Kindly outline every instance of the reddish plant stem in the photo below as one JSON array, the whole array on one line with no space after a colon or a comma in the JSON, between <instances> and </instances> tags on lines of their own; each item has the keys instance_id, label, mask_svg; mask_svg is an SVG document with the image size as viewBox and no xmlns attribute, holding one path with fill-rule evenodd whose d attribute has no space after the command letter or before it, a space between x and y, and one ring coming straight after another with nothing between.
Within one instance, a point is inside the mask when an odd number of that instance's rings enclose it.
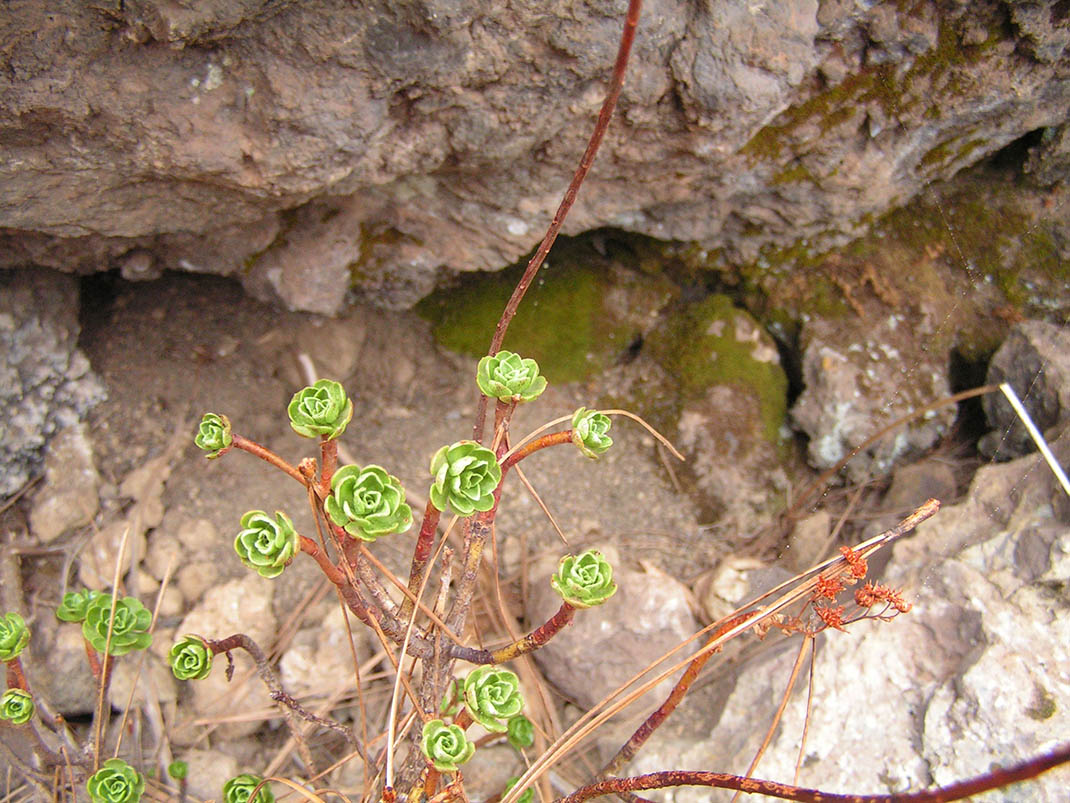
<instances>
[{"instance_id":1,"label":"reddish plant stem","mask_svg":"<svg viewBox=\"0 0 1070 803\"><path fill-rule=\"evenodd\" d=\"M448 628L455 633L460 632L473 598L483 549L490 534L502 487L500 483L494 492L495 502L490 511L479 513L465 520L463 553L464 561L454 602L446 621Z\"/></svg>"},{"instance_id":2,"label":"reddish plant stem","mask_svg":"<svg viewBox=\"0 0 1070 803\"><path fill-rule=\"evenodd\" d=\"M99 655L87 639L83 637L83 641L89 666L95 680L99 683L102 675L102 668Z\"/></svg>"},{"instance_id":3,"label":"reddish plant stem","mask_svg":"<svg viewBox=\"0 0 1070 803\"><path fill-rule=\"evenodd\" d=\"M337 468L338 443L336 439L327 439L326 436L321 436L321 472L318 495L323 499L330 494L331 486L331 479Z\"/></svg>"},{"instance_id":4,"label":"reddish plant stem","mask_svg":"<svg viewBox=\"0 0 1070 803\"><path fill-rule=\"evenodd\" d=\"M720 648L702 653L690 663L662 705L648 716L616 754L602 769L598 777L603 778L616 772L632 758L653 733L671 714L683 699L690 687L697 678L704 665L715 652L719 652ZM713 631L706 645L721 637L724 633L757 614L753 611L735 616Z\"/></svg>"},{"instance_id":5,"label":"reddish plant stem","mask_svg":"<svg viewBox=\"0 0 1070 803\"><path fill-rule=\"evenodd\" d=\"M17 656L6 662L6 684L9 689L16 688L28 692L30 691L24 672L21 666L20 658Z\"/></svg>"},{"instance_id":6,"label":"reddish plant stem","mask_svg":"<svg viewBox=\"0 0 1070 803\"><path fill-rule=\"evenodd\" d=\"M548 447L572 442L572 429L562 431L541 436L525 444L502 462L503 474L521 460L537 451Z\"/></svg>"},{"instance_id":7,"label":"reddish plant stem","mask_svg":"<svg viewBox=\"0 0 1070 803\"><path fill-rule=\"evenodd\" d=\"M307 487L308 482L297 468L266 448L255 442L236 434L232 433L232 447L245 451L265 461L279 469Z\"/></svg>"},{"instance_id":8,"label":"reddish plant stem","mask_svg":"<svg viewBox=\"0 0 1070 803\"><path fill-rule=\"evenodd\" d=\"M452 650L452 657L477 664L499 664L531 652L543 646L573 620L576 609L567 602L564 602L553 616L529 634L506 646L493 651L453 645Z\"/></svg>"},{"instance_id":9,"label":"reddish plant stem","mask_svg":"<svg viewBox=\"0 0 1070 803\"><path fill-rule=\"evenodd\" d=\"M399 618L406 620L412 613L414 606L414 600L417 596L423 581L424 575L434 542L434 537L441 513L429 500L426 505L420 531L414 548L408 584L410 595L403 600Z\"/></svg>"},{"instance_id":10,"label":"reddish plant stem","mask_svg":"<svg viewBox=\"0 0 1070 803\"><path fill-rule=\"evenodd\" d=\"M556 800L555 803L577 803L600 796L676 786L705 786L730 789L809 803L948 803L1035 777L1048 770L1070 761L1070 742L1051 752L1005 768L998 768L979 776L936 789L907 793L870 795L837 794L770 781L748 778L736 775L699 771L672 771L658 772L627 778L610 778L580 788L570 795Z\"/></svg>"},{"instance_id":11,"label":"reddish plant stem","mask_svg":"<svg viewBox=\"0 0 1070 803\"><path fill-rule=\"evenodd\" d=\"M641 8L641 0L629 0L625 23L608 89L595 126L584 153L561 202L547 231L510 298L496 327L488 353L492 356L500 350L508 327L516 313L522 299L544 261L577 197L579 189L588 174L607 129L623 85L625 71L636 32ZM474 432L478 441L484 427L486 407L486 398L481 396Z\"/></svg>"},{"instance_id":12,"label":"reddish plant stem","mask_svg":"<svg viewBox=\"0 0 1070 803\"><path fill-rule=\"evenodd\" d=\"M475 722L468 710L463 704L462 702L460 710L453 719L452 723L463 730L466 730Z\"/></svg>"}]
</instances>

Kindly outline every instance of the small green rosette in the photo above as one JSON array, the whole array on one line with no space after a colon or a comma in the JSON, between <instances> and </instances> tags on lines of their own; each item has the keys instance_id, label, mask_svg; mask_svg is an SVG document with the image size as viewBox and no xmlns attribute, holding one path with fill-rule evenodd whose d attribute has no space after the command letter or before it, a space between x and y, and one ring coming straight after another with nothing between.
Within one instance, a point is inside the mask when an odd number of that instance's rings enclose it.
<instances>
[{"instance_id":1,"label":"small green rosette","mask_svg":"<svg viewBox=\"0 0 1070 803\"><path fill-rule=\"evenodd\" d=\"M188 762L181 760L175 760L168 765L167 772L172 779L180 781L184 780L188 777L189 767Z\"/></svg>"},{"instance_id":2,"label":"small green rosette","mask_svg":"<svg viewBox=\"0 0 1070 803\"><path fill-rule=\"evenodd\" d=\"M228 417L212 413L207 413L202 418L198 426L198 430L194 440L196 446L204 451L208 452L207 459L213 459L219 457L223 450L229 447L232 442L231 427Z\"/></svg>"},{"instance_id":3,"label":"small green rosette","mask_svg":"<svg viewBox=\"0 0 1070 803\"><path fill-rule=\"evenodd\" d=\"M337 470L331 478L331 495L324 500L324 510L333 522L354 537L371 543L384 535L405 532L413 525L412 509L405 501L404 491L399 480L377 465L370 465L363 467L348 465Z\"/></svg>"},{"instance_id":4,"label":"small green rosette","mask_svg":"<svg viewBox=\"0 0 1070 803\"><path fill-rule=\"evenodd\" d=\"M586 457L596 459L607 451L612 445L613 441L607 434L611 426L611 421L609 417L597 411L581 407L574 414L571 422L572 440Z\"/></svg>"},{"instance_id":5,"label":"small green rosette","mask_svg":"<svg viewBox=\"0 0 1070 803\"><path fill-rule=\"evenodd\" d=\"M522 792L517 800L517 803L533 803L534 793L534 787L529 787ZM509 779L506 784L503 796L508 795L511 791L519 782L520 778L516 776Z\"/></svg>"},{"instance_id":6,"label":"small green rosette","mask_svg":"<svg viewBox=\"0 0 1070 803\"><path fill-rule=\"evenodd\" d=\"M56 616L60 621L80 623L84 621L89 604L98 597L101 596L100 592L89 589L84 589L80 591L66 593L56 611Z\"/></svg>"},{"instance_id":7,"label":"small green rosette","mask_svg":"<svg viewBox=\"0 0 1070 803\"><path fill-rule=\"evenodd\" d=\"M587 608L601 604L610 598L616 592L617 587L612 578L613 574L611 565L598 551L591 549L585 551L578 556L566 555L559 562L558 571L551 577L551 585L562 598L574 608Z\"/></svg>"},{"instance_id":8,"label":"small green rosette","mask_svg":"<svg viewBox=\"0 0 1070 803\"><path fill-rule=\"evenodd\" d=\"M469 760L475 752L475 745L468 740L463 730L457 725L447 724L440 719L433 719L424 724L421 743L422 752L439 772L456 772L459 766Z\"/></svg>"},{"instance_id":9,"label":"small green rosette","mask_svg":"<svg viewBox=\"0 0 1070 803\"><path fill-rule=\"evenodd\" d=\"M241 529L235 539L234 550L244 564L266 578L274 578L281 574L286 565L292 560L298 550L298 535L291 520L282 511L277 511L274 518L264 511L254 510L245 513L241 519Z\"/></svg>"},{"instance_id":10,"label":"small green rosette","mask_svg":"<svg viewBox=\"0 0 1070 803\"><path fill-rule=\"evenodd\" d=\"M523 748L531 747L534 743L534 725L524 714L519 714L510 718L507 724L507 738L510 744L519 751Z\"/></svg>"},{"instance_id":11,"label":"small green rosette","mask_svg":"<svg viewBox=\"0 0 1070 803\"><path fill-rule=\"evenodd\" d=\"M0 617L0 661L10 661L18 657L28 644L30 638L30 634L24 620L18 613L10 612Z\"/></svg>"},{"instance_id":12,"label":"small green rosette","mask_svg":"<svg viewBox=\"0 0 1070 803\"><path fill-rule=\"evenodd\" d=\"M477 385L484 395L504 401L531 402L546 389L547 379L539 374L539 367L534 359L522 358L514 352L502 350L491 356L484 356L479 362L477 368Z\"/></svg>"},{"instance_id":13,"label":"small green rosette","mask_svg":"<svg viewBox=\"0 0 1070 803\"><path fill-rule=\"evenodd\" d=\"M297 392L292 398L287 409L291 427L301 436L312 438L325 437L329 440L335 439L343 433L353 414L353 405L341 384L333 380L321 379L312 385Z\"/></svg>"},{"instance_id":14,"label":"small green rosette","mask_svg":"<svg viewBox=\"0 0 1070 803\"><path fill-rule=\"evenodd\" d=\"M0 719L9 721L15 725L23 725L31 719L35 711L35 707L32 697L27 691L17 688L12 688L5 691L0 698Z\"/></svg>"},{"instance_id":15,"label":"small green rosette","mask_svg":"<svg viewBox=\"0 0 1070 803\"><path fill-rule=\"evenodd\" d=\"M108 655L121 656L132 651L146 649L152 644L152 635L148 632L152 623L152 615L138 599L130 597L117 599L110 643L108 639L109 621L111 612L112 596L101 593L86 606L84 619L82 623L83 635L93 648L102 653L107 649Z\"/></svg>"},{"instance_id":16,"label":"small green rosette","mask_svg":"<svg viewBox=\"0 0 1070 803\"><path fill-rule=\"evenodd\" d=\"M105 761L99 770L88 778L86 785L92 803L139 803L145 788L145 778L122 759L113 758Z\"/></svg>"},{"instance_id":17,"label":"small green rosette","mask_svg":"<svg viewBox=\"0 0 1070 803\"><path fill-rule=\"evenodd\" d=\"M222 803L274 803L275 799L274 795L270 789L270 784L264 784L254 796L254 791L261 782L262 778L252 774L242 774L227 781L223 787Z\"/></svg>"},{"instance_id":18,"label":"small green rosette","mask_svg":"<svg viewBox=\"0 0 1070 803\"><path fill-rule=\"evenodd\" d=\"M430 470L434 478L429 494L432 504L441 512L450 506L459 516L469 516L478 511L483 512L489 511L494 505L493 493L501 480L502 469L493 451L473 441L463 440L438 450L431 461Z\"/></svg>"},{"instance_id":19,"label":"small green rosette","mask_svg":"<svg viewBox=\"0 0 1070 803\"><path fill-rule=\"evenodd\" d=\"M193 635L185 635L170 648L169 655L169 662L175 677L179 680L184 680L204 679L210 674L212 666L213 652L200 637Z\"/></svg>"},{"instance_id":20,"label":"small green rosette","mask_svg":"<svg viewBox=\"0 0 1070 803\"><path fill-rule=\"evenodd\" d=\"M481 666L470 672L464 680L463 696L465 707L472 718L490 732L507 733L506 721L520 713L523 707L523 698L519 688L519 677L510 670L492 666Z\"/></svg>"}]
</instances>

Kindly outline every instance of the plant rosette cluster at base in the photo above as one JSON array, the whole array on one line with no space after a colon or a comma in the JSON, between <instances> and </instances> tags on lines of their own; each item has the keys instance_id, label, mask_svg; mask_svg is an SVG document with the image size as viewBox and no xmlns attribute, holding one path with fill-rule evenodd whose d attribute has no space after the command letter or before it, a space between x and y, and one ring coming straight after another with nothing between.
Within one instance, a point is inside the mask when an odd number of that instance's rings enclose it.
<instances>
[{"instance_id":1,"label":"plant rosette cluster at base","mask_svg":"<svg viewBox=\"0 0 1070 803\"><path fill-rule=\"evenodd\" d=\"M460 765L466 763L475 752L475 745L467 739L463 729L456 725L446 723L440 719L433 719L424 724L421 743L422 752L439 772L457 772Z\"/></svg>"},{"instance_id":2,"label":"plant rosette cluster at base","mask_svg":"<svg viewBox=\"0 0 1070 803\"><path fill-rule=\"evenodd\" d=\"M413 525L413 515L410 507L405 501L405 493L399 480L377 465L360 466L348 465L337 470L331 478L331 495L324 500L324 510L331 520L350 535L366 542L372 542L383 536L407 531Z\"/></svg>"},{"instance_id":3,"label":"plant rosette cluster at base","mask_svg":"<svg viewBox=\"0 0 1070 803\"><path fill-rule=\"evenodd\" d=\"M353 414L353 405L341 384L332 380L322 379L299 391L292 397L287 410L292 429L299 435L310 438L322 437L328 440L336 439L343 433Z\"/></svg>"},{"instance_id":4,"label":"plant rosette cluster at base","mask_svg":"<svg viewBox=\"0 0 1070 803\"><path fill-rule=\"evenodd\" d=\"M492 356L488 355L479 360L477 367L477 385L484 395L505 402L531 402L544 391L547 385L547 380L539 374L539 367L535 359L523 358L511 351L501 350Z\"/></svg>"},{"instance_id":5,"label":"plant rosette cluster at base","mask_svg":"<svg viewBox=\"0 0 1070 803\"><path fill-rule=\"evenodd\" d=\"M18 613L10 612L0 617L0 661L10 661L18 657L28 644L30 638L30 634L23 618Z\"/></svg>"},{"instance_id":6,"label":"plant rosette cluster at base","mask_svg":"<svg viewBox=\"0 0 1070 803\"><path fill-rule=\"evenodd\" d=\"M450 506L458 515L467 517L476 512L488 512L494 505L494 492L502 478L502 469L493 451L473 441L463 440L438 450L431 461L430 471L434 478L429 494L432 504L441 512Z\"/></svg>"},{"instance_id":7,"label":"plant rosette cluster at base","mask_svg":"<svg viewBox=\"0 0 1070 803\"><path fill-rule=\"evenodd\" d=\"M562 597L563 601L575 608L587 608L602 604L614 595L617 589L613 576L612 567L599 551L589 549L577 556L567 555L560 560L557 572L551 578L551 586Z\"/></svg>"},{"instance_id":8,"label":"plant rosette cluster at base","mask_svg":"<svg viewBox=\"0 0 1070 803\"><path fill-rule=\"evenodd\" d=\"M241 519L241 530L235 538L234 548L242 563L267 579L279 576L298 551L298 535L290 518L280 511L276 511L274 519L266 512L259 510L245 512Z\"/></svg>"},{"instance_id":9,"label":"plant rosette cluster at base","mask_svg":"<svg viewBox=\"0 0 1070 803\"><path fill-rule=\"evenodd\" d=\"M86 785L92 803L139 803L145 788L145 778L122 759L112 758L104 762L100 769L88 778Z\"/></svg>"},{"instance_id":10,"label":"plant rosette cluster at base","mask_svg":"<svg viewBox=\"0 0 1070 803\"><path fill-rule=\"evenodd\" d=\"M84 638L96 651L114 656L121 656L133 651L146 649L151 645L153 637L149 631L152 624L152 614L138 599L129 597L115 599L114 618L112 618L112 596L108 594L97 594L85 605L82 629Z\"/></svg>"},{"instance_id":11,"label":"plant rosette cluster at base","mask_svg":"<svg viewBox=\"0 0 1070 803\"><path fill-rule=\"evenodd\" d=\"M519 714L523 707L523 698L519 688L519 677L510 670L492 666L481 666L470 672L464 680L462 697L466 710L473 720L489 731L499 733L506 733L508 729L507 721Z\"/></svg>"}]
</instances>

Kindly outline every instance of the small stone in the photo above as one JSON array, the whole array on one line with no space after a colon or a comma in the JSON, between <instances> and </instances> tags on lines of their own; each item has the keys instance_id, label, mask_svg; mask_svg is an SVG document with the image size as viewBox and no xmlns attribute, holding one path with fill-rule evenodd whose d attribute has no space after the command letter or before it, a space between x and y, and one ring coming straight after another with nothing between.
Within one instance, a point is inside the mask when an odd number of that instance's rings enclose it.
<instances>
[{"instance_id":1,"label":"small stone","mask_svg":"<svg viewBox=\"0 0 1070 803\"><path fill-rule=\"evenodd\" d=\"M820 510L796 522L781 558L792 571L801 572L818 563L831 543L829 536L832 530L832 515L826 511Z\"/></svg>"},{"instance_id":2,"label":"small stone","mask_svg":"<svg viewBox=\"0 0 1070 803\"><path fill-rule=\"evenodd\" d=\"M177 755L188 764L187 796L197 800L213 800L220 799L223 786L227 781L239 774L238 762L231 756L216 750L202 750L196 749Z\"/></svg>"},{"instance_id":3,"label":"small stone","mask_svg":"<svg viewBox=\"0 0 1070 803\"><path fill-rule=\"evenodd\" d=\"M182 565L178 571L175 578L176 585L187 600L199 600L209 588L213 587L219 580L220 572L216 563L212 561L198 561Z\"/></svg>"},{"instance_id":4,"label":"small stone","mask_svg":"<svg viewBox=\"0 0 1070 803\"><path fill-rule=\"evenodd\" d=\"M42 543L49 543L71 529L88 525L93 519L99 508L98 490L100 479L94 464L93 452L83 424L77 424L62 431L49 444L45 461L45 485L38 491L30 517L31 530Z\"/></svg>"}]
</instances>

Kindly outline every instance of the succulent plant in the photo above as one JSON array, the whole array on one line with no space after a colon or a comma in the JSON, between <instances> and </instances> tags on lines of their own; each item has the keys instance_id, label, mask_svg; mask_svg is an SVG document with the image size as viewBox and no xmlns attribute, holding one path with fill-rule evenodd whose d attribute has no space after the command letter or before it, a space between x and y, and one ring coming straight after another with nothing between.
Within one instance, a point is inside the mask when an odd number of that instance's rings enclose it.
<instances>
[{"instance_id":1,"label":"succulent plant","mask_svg":"<svg viewBox=\"0 0 1070 803\"><path fill-rule=\"evenodd\" d=\"M341 384L333 380L321 379L312 385L297 392L292 398L287 409L291 427L300 435L311 438L326 436L328 440L333 440L343 433L353 414L353 405Z\"/></svg>"},{"instance_id":2,"label":"succulent plant","mask_svg":"<svg viewBox=\"0 0 1070 803\"><path fill-rule=\"evenodd\" d=\"M189 766L187 762L182 760L174 760L168 766L167 771L169 776L174 779L181 781L187 778L189 770Z\"/></svg>"},{"instance_id":3,"label":"succulent plant","mask_svg":"<svg viewBox=\"0 0 1070 803\"><path fill-rule=\"evenodd\" d=\"M423 728L421 746L424 754L439 772L456 772L459 766L471 758L475 750L475 745L468 740L464 732L459 726L445 723L440 719L434 719L425 723Z\"/></svg>"},{"instance_id":4,"label":"succulent plant","mask_svg":"<svg viewBox=\"0 0 1070 803\"><path fill-rule=\"evenodd\" d=\"M519 688L519 680L516 674L510 670L494 666L481 666L469 672L464 681L464 702L469 715L490 732L507 733L506 720L520 713L523 706L523 698Z\"/></svg>"},{"instance_id":5,"label":"succulent plant","mask_svg":"<svg viewBox=\"0 0 1070 803\"><path fill-rule=\"evenodd\" d=\"M112 600L112 596L105 594L99 594L87 604L82 625L83 635L93 648L99 652L107 651L111 656L120 656L135 650L146 649L152 643L152 635L148 632L152 623L152 614L137 599L130 597L116 599L114 622L111 629L110 644L108 639Z\"/></svg>"},{"instance_id":6,"label":"succulent plant","mask_svg":"<svg viewBox=\"0 0 1070 803\"><path fill-rule=\"evenodd\" d=\"M333 522L354 537L371 542L384 535L404 532L411 527L413 520L411 508L405 501L404 491L398 478L391 475L379 466L369 465L362 468L354 465L347 465L337 470L331 478L331 495L324 501L324 509Z\"/></svg>"},{"instance_id":7,"label":"succulent plant","mask_svg":"<svg viewBox=\"0 0 1070 803\"><path fill-rule=\"evenodd\" d=\"M453 678L450 683L441 701L439 713L444 716L454 717L458 713L463 702L463 681L459 678Z\"/></svg>"},{"instance_id":8,"label":"succulent plant","mask_svg":"<svg viewBox=\"0 0 1070 803\"><path fill-rule=\"evenodd\" d=\"M231 425L227 417L213 413L207 413L201 419L194 440L196 446L209 453L206 457L213 459L220 456L221 452L232 444Z\"/></svg>"},{"instance_id":9,"label":"succulent plant","mask_svg":"<svg viewBox=\"0 0 1070 803\"><path fill-rule=\"evenodd\" d=\"M298 551L298 535L290 518L280 511L276 511L274 519L264 511L254 510L245 513L241 519L241 530L235 538L234 547L236 553L244 564L258 572L262 577L269 578L277 577Z\"/></svg>"},{"instance_id":10,"label":"succulent plant","mask_svg":"<svg viewBox=\"0 0 1070 803\"><path fill-rule=\"evenodd\" d=\"M18 613L10 612L0 617L0 661L10 661L19 656L29 642L30 634L23 618Z\"/></svg>"},{"instance_id":11,"label":"succulent plant","mask_svg":"<svg viewBox=\"0 0 1070 803\"><path fill-rule=\"evenodd\" d=\"M530 402L543 392L547 384L545 377L540 375L537 362L533 359L523 358L511 351L502 350L491 356L484 356L479 362L477 368L477 385L484 395L504 401L517 401Z\"/></svg>"},{"instance_id":12,"label":"succulent plant","mask_svg":"<svg viewBox=\"0 0 1070 803\"><path fill-rule=\"evenodd\" d=\"M618 589L612 578L612 568L606 559L597 550L589 549L577 556L567 555L560 560L558 570L551 578L551 585L564 601L576 608L586 608L601 604L610 598Z\"/></svg>"},{"instance_id":13,"label":"succulent plant","mask_svg":"<svg viewBox=\"0 0 1070 803\"><path fill-rule=\"evenodd\" d=\"M493 451L473 441L463 440L438 450L431 461L430 470L434 478L429 494L433 505L442 512L449 506L460 516L468 516L477 511L489 511L494 505L493 493L502 477L501 467Z\"/></svg>"},{"instance_id":14,"label":"succulent plant","mask_svg":"<svg viewBox=\"0 0 1070 803\"><path fill-rule=\"evenodd\" d=\"M253 774L243 774L230 779L224 784L222 797L223 803L274 803L275 798L268 784L264 784L254 796L254 791L263 779Z\"/></svg>"},{"instance_id":15,"label":"succulent plant","mask_svg":"<svg viewBox=\"0 0 1070 803\"><path fill-rule=\"evenodd\" d=\"M82 622L85 618L87 605L101 595L97 590L85 589L80 591L66 593L56 611L56 617L62 621L71 622Z\"/></svg>"},{"instance_id":16,"label":"succulent plant","mask_svg":"<svg viewBox=\"0 0 1070 803\"><path fill-rule=\"evenodd\" d=\"M105 761L99 770L87 779L86 788L93 803L137 803L143 794L145 786L145 778L122 759L112 758Z\"/></svg>"},{"instance_id":17,"label":"succulent plant","mask_svg":"<svg viewBox=\"0 0 1070 803\"><path fill-rule=\"evenodd\" d=\"M518 798L517 803L532 803L534 796L534 787L529 787L522 792ZM517 775L509 779L506 783L505 789L503 797L506 795L516 786L520 779Z\"/></svg>"},{"instance_id":18,"label":"succulent plant","mask_svg":"<svg viewBox=\"0 0 1070 803\"><path fill-rule=\"evenodd\" d=\"M574 413L571 423L573 441L588 458L596 459L607 451L613 443L612 439L606 434L612 425L609 417L597 411L581 407Z\"/></svg>"},{"instance_id":19,"label":"succulent plant","mask_svg":"<svg viewBox=\"0 0 1070 803\"><path fill-rule=\"evenodd\" d=\"M534 744L534 725L524 714L519 714L509 719L507 725L507 738L509 742L515 749L520 750L523 748L530 747Z\"/></svg>"},{"instance_id":20,"label":"succulent plant","mask_svg":"<svg viewBox=\"0 0 1070 803\"><path fill-rule=\"evenodd\" d=\"M16 725L24 724L32 718L35 708L32 696L25 690L18 688L9 688L0 697L0 719L7 720Z\"/></svg>"},{"instance_id":21,"label":"succulent plant","mask_svg":"<svg viewBox=\"0 0 1070 803\"><path fill-rule=\"evenodd\" d=\"M175 677L180 680L204 679L210 674L212 666L213 652L200 637L193 635L185 635L170 648L169 655L169 662Z\"/></svg>"}]
</instances>

